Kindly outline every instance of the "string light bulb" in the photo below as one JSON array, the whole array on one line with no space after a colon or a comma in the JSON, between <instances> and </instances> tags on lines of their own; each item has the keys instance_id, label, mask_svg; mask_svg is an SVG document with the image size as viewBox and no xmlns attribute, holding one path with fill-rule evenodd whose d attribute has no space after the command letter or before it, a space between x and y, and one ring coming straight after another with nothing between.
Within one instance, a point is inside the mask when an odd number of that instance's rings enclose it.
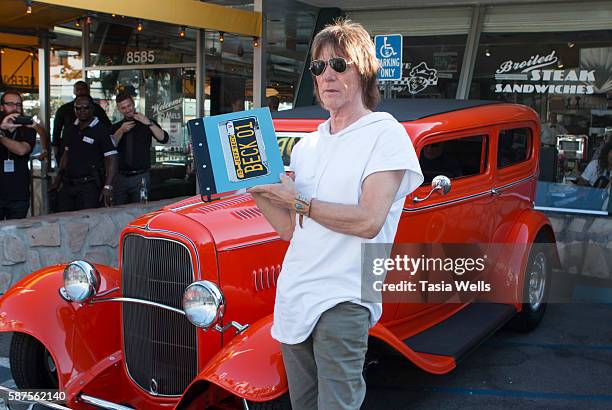
<instances>
[{"instance_id":1,"label":"string light bulb","mask_svg":"<svg viewBox=\"0 0 612 410\"><path fill-rule=\"evenodd\" d=\"M137 27L137 31L139 32L143 31L143 24L141 20L139 20L136 29Z\"/></svg>"},{"instance_id":2,"label":"string light bulb","mask_svg":"<svg viewBox=\"0 0 612 410\"><path fill-rule=\"evenodd\" d=\"M26 13L28 14L32 14L32 0L28 0L26 4L27 5L26 9Z\"/></svg>"},{"instance_id":3,"label":"string light bulb","mask_svg":"<svg viewBox=\"0 0 612 410\"><path fill-rule=\"evenodd\" d=\"M184 38L186 36L185 27L186 26L181 26L179 32L179 36L180 38Z\"/></svg>"},{"instance_id":4,"label":"string light bulb","mask_svg":"<svg viewBox=\"0 0 612 410\"><path fill-rule=\"evenodd\" d=\"M5 52L4 48L0 48L0 54L4 54Z\"/></svg>"},{"instance_id":5,"label":"string light bulb","mask_svg":"<svg viewBox=\"0 0 612 410\"><path fill-rule=\"evenodd\" d=\"M491 53L489 49L486 49L485 54L486 57L490 57L491 55Z\"/></svg>"},{"instance_id":6,"label":"string light bulb","mask_svg":"<svg viewBox=\"0 0 612 410\"><path fill-rule=\"evenodd\" d=\"M254 37L253 40L253 47L257 48L258 46L259 48L259 39L258 37Z\"/></svg>"},{"instance_id":7,"label":"string light bulb","mask_svg":"<svg viewBox=\"0 0 612 410\"><path fill-rule=\"evenodd\" d=\"M220 32L219 35L219 42L222 43L224 42L224 32Z\"/></svg>"},{"instance_id":8,"label":"string light bulb","mask_svg":"<svg viewBox=\"0 0 612 410\"><path fill-rule=\"evenodd\" d=\"M81 23L80 19L77 19L75 23L75 27L79 28L81 27Z\"/></svg>"}]
</instances>

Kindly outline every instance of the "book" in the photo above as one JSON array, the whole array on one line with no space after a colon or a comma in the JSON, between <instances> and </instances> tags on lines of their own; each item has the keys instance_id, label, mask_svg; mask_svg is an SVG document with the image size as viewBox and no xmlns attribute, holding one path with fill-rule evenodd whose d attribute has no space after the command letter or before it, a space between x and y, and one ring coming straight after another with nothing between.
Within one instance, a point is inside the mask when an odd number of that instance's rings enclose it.
<instances>
[{"instance_id":1,"label":"book","mask_svg":"<svg viewBox=\"0 0 612 410\"><path fill-rule=\"evenodd\" d=\"M282 159L269 109L267 107L189 120L187 125L192 141L192 148L200 192L203 195L211 195L260 185L280 182L280 175L284 170Z\"/></svg>"}]
</instances>

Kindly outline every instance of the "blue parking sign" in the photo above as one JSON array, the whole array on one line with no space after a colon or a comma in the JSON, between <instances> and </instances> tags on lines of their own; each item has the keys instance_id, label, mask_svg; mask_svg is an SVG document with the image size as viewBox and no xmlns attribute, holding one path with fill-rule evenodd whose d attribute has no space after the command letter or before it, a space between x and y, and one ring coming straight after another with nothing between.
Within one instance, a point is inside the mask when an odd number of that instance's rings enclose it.
<instances>
[{"instance_id":1,"label":"blue parking sign","mask_svg":"<svg viewBox=\"0 0 612 410\"><path fill-rule=\"evenodd\" d=\"M389 34L387 35L379 35L375 36L376 56L380 62L380 68L378 74L378 81L399 80L402 78L402 35L398 34Z\"/></svg>"}]
</instances>

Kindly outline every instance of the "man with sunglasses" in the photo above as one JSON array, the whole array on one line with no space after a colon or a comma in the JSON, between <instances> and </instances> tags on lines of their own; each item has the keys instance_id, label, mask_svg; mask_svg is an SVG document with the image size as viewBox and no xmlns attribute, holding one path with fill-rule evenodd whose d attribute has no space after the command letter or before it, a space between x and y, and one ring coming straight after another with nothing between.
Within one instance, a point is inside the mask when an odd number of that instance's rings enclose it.
<instances>
[{"instance_id":1,"label":"man with sunglasses","mask_svg":"<svg viewBox=\"0 0 612 410\"><path fill-rule=\"evenodd\" d=\"M30 154L36 143L36 134L40 132L42 144L46 143L46 132L39 123L28 125L15 124L14 120L23 113L23 103L21 95L17 92L7 90L0 99L0 216L0 220L26 218L30 203L30 172L28 164Z\"/></svg>"},{"instance_id":2,"label":"man with sunglasses","mask_svg":"<svg viewBox=\"0 0 612 410\"><path fill-rule=\"evenodd\" d=\"M75 83L73 87L73 92L75 99L61 106L56 113L54 119L52 137L52 144L56 161L59 166L65 145L65 134L67 129L75 122L76 118L74 107L76 98L80 96L90 96L90 92L89 85L84 81L80 80ZM111 127L111 122L103 108L98 104L94 102L94 115L103 123L108 127Z\"/></svg>"},{"instance_id":3,"label":"man with sunglasses","mask_svg":"<svg viewBox=\"0 0 612 410\"><path fill-rule=\"evenodd\" d=\"M112 182L116 172L117 164L117 151L112 142L109 128L94 115L94 100L89 95L76 97L74 107L76 118L75 122L67 128L65 135L65 148L59 168L58 175L51 188L54 191L62 185L58 195L58 207L60 212L78 210L98 207L101 201L107 206L111 206L113 189Z\"/></svg>"},{"instance_id":4,"label":"man with sunglasses","mask_svg":"<svg viewBox=\"0 0 612 410\"><path fill-rule=\"evenodd\" d=\"M393 243L405 197L422 183L423 178L413 146L404 128L389 113L373 112L380 98L376 76L379 65L371 38L361 25L341 20L318 33L313 42L310 70L314 78L316 99L330 114L330 119L319 126L317 131L301 139L291 153L291 167L296 181L282 174L280 184L262 185L249 189L265 216L283 240L290 241L277 286L272 336L280 342L293 409L359 409L365 396L365 385L362 372L368 341L368 329L378 321L382 313L379 292L371 298L361 297L361 245Z\"/></svg>"}]
</instances>

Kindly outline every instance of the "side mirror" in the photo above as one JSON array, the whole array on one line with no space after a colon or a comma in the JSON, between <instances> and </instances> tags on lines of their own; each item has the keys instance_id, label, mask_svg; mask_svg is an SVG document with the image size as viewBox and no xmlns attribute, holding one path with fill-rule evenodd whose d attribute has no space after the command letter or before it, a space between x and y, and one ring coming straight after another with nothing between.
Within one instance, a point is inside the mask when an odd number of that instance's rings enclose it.
<instances>
[{"instance_id":1,"label":"side mirror","mask_svg":"<svg viewBox=\"0 0 612 410\"><path fill-rule=\"evenodd\" d=\"M422 198L414 197L412 202L417 203L422 202L430 198L433 193L436 192L441 195L444 195L450 192L451 188L451 182L449 178L443 175L438 175L433 179L431 183L432 189L426 197Z\"/></svg>"}]
</instances>

